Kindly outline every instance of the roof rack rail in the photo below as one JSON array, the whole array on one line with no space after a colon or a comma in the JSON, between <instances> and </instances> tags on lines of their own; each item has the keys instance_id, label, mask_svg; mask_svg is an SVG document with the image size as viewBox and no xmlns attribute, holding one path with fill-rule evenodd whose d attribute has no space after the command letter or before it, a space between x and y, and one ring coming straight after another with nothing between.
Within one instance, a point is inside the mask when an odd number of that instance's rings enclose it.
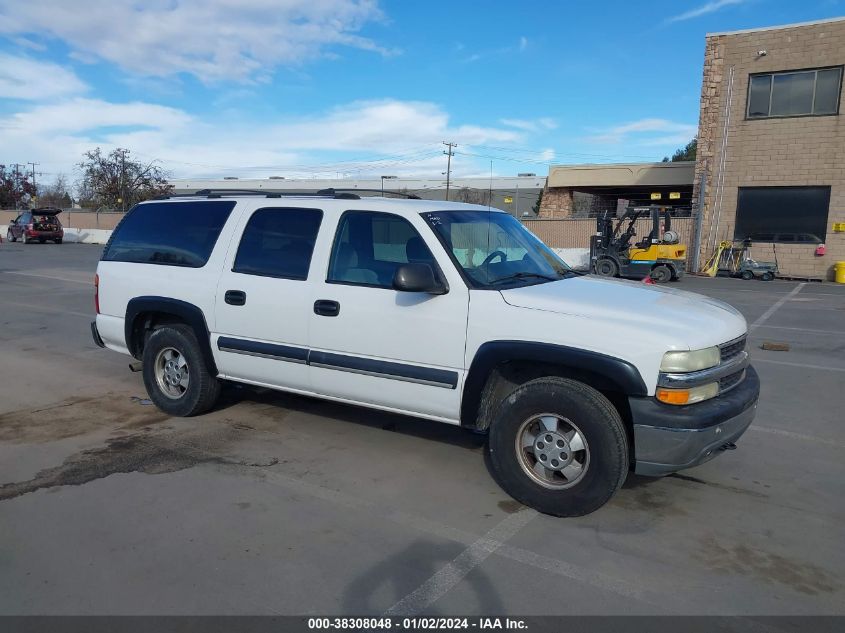
<instances>
[{"instance_id":1,"label":"roof rack rail","mask_svg":"<svg viewBox=\"0 0 845 633\"><path fill-rule=\"evenodd\" d=\"M317 194L330 195L335 195L335 197L340 197L335 192L358 192L381 193L382 195L389 194L411 199L421 199L420 196L404 192L392 191L384 191L380 189L352 188L329 188L318 191ZM360 199L360 196L355 196L355 198Z\"/></svg>"},{"instance_id":2,"label":"roof rack rail","mask_svg":"<svg viewBox=\"0 0 845 633\"><path fill-rule=\"evenodd\" d=\"M174 198L184 198L202 196L210 198L220 198L226 195L248 195L263 196L269 198L296 197L332 197L340 199L360 199L360 196L351 193L347 193L346 190L324 189L317 192L297 192L293 191L289 192L267 191L247 189L202 189L193 193L167 194L156 197L155 200L164 200Z\"/></svg>"}]
</instances>

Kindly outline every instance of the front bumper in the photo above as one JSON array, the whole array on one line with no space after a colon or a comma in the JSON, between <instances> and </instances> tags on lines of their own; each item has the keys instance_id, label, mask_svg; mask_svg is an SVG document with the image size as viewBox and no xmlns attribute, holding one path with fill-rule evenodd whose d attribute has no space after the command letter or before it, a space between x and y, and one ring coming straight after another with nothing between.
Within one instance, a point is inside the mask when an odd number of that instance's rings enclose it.
<instances>
[{"instance_id":1,"label":"front bumper","mask_svg":"<svg viewBox=\"0 0 845 633\"><path fill-rule=\"evenodd\" d=\"M687 406L677 406L664 404L650 397L630 397L629 401L633 422L635 459L634 473L652 476L664 475L701 464L716 456L720 448L733 442L741 436L752 422L756 411L760 388L759 378L753 367L748 366L744 380L729 392L707 401Z\"/></svg>"}]
</instances>

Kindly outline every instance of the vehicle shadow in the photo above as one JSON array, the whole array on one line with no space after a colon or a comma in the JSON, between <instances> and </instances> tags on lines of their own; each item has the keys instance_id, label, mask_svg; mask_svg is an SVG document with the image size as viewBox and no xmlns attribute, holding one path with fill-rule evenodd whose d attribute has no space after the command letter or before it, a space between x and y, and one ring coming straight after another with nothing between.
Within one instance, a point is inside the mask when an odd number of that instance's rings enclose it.
<instances>
[{"instance_id":1,"label":"vehicle shadow","mask_svg":"<svg viewBox=\"0 0 845 633\"><path fill-rule=\"evenodd\" d=\"M342 612L350 614L371 615L383 613L392 608L391 614L395 616L410 615L447 615L438 608L436 602L442 591L442 585L433 576L439 572L448 577L460 572L461 559L466 556L466 546L460 543L440 543L425 539L419 539L402 550L378 563L351 581L343 595ZM473 613L492 615L504 613L504 607L493 583L480 567L475 567L460 580L475 598L462 602L459 612L463 616ZM450 564L454 569L444 570Z\"/></svg>"},{"instance_id":2,"label":"vehicle shadow","mask_svg":"<svg viewBox=\"0 0 845 633\"><path fill-rule=\"evenodd\" d=\"M278 407L281 411L286 410L326 417L330 419L372 428L377 428L423 439L446 443L473 451L480 451L486 442L486 434L480 434L455 425L433 422L429 420L342 403L337 403L301 395L225 382L223 392L214 410L222 411L243 402Z\"/></svg>"}]
</instances>

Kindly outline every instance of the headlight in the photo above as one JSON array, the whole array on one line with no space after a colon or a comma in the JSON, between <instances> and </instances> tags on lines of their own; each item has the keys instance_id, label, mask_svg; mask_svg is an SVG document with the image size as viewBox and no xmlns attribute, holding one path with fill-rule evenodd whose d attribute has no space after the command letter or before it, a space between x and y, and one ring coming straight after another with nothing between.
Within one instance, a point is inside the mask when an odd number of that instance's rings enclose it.
<instances>
[{"instance_id":1,"label":"headlight","mask_svg":"<svg viewBox=\"0 0 845 633\"><path fill-rule=\"evenodd\" d=\"M699 402L710 399L718 395L719 391L719 382L713 382L708 384L690 388L682 389L673 389L658 387L655 395L658 400L665 403L677 405L685 405Z\"/></svg>"},{"instance_id":2,"label":"headlight","mask_svg":"<svg viewBox=\"0 0 845 633\"><path fill-rule=\"evenodd\" d=\"M715 346L709 348L692 351L671 351L664 354L660 367L660 371L671 373L685 373L697 371L710 368L719 364L721 359L719 347Z\"/></svg>"}]
</instances>

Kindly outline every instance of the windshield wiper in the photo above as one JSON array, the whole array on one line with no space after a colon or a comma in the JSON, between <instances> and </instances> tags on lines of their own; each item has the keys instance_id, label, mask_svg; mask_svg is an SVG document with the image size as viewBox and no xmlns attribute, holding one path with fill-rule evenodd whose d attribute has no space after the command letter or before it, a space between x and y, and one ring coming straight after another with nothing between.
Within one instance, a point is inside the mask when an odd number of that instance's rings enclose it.
<instances>
[{"instance_id":1,"label":"windshield wiper","mask_svg":"<svg viewBox=\"0 0 845 633\"><path fill-rule=\"evenodd\" d=\"M489 281L489 284L496 284L501 282L526 278L538 278L550 281L556 281L560 279L559 277L551 277L551 276L538 273L526 272L518 272Z\"/></svg>"}]
</instances>

